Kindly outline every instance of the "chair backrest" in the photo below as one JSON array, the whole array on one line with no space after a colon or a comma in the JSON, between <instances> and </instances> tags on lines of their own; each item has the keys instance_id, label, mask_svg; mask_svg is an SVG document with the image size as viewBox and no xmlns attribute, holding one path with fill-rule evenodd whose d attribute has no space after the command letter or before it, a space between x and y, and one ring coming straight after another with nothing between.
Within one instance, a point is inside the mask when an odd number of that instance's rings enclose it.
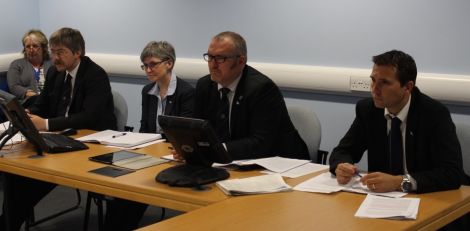
<instances>
[{"instance_id":1,"label":"chair backrest","mask_svg":"<svg viewBox=\"0 0 470 231\"><path fill-rule=\"evenodd\" d=\"M469 175L470 173L470 124L466 123L456 123L456 128L457 134L461 147L462 151L463 167L466 174Z\"/></svg>"},{"instance_id":2,"label":"chair backrest","mask_svg":"<svg viewBox=\"0 0 470 231\"><path fill-rule=\"evenodd\" d=\"M125 131L125 127L127 123L128 115L128 109L126 101L123 96L119 93L113 90L112 90L114 106L114 113L116 117L117 121L117 129L120 131Z\"/></svg>"},{"instance_id":3,"label":"chair backrest","mask_svg":"<svg viewBox=\"0 0 470 231\"><path fill-rule=\"evenodd\" d=\"M295 127L298 131L301 137L307 145L311 160L317 163L318 157L318 153L321 141L321 125L319 120L317 116L313 110L309 108L301 106L295 105L286 106L289 114L289 115Z\"/></svg>"}]
</instances>

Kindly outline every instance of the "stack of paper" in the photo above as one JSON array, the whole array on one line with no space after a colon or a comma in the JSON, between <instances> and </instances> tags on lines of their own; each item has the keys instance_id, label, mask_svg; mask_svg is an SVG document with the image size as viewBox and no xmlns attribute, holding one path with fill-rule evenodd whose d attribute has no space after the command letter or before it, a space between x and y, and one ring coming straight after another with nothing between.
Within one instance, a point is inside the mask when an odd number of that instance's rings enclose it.
<instances>
[{"instance_id":1,"label":"stack of paper","mask_svg":"<svg viewBox=\"0 0 470 231\"><path fill-rule=\"evenodd\" d=\"M161 134L147 133L122 132L110 130L107 130L95 133L82 137L76 139L83 142L98 143L106 145L114 146L118 147L131 148L142 144L151 142L162 138Z\"/></svg>"},{"instance_id":2,"label":"stack of paper","mask_svg":"<svg viewBox=\"0 0 470 231\"><path fill-rule=\"evenodd\" d=\"M213 167L228 167L234 170L241 169L241 170L245 169L249 170L254 169L248 167L253 165L260 166L268 170L262 173L278 173L282 176L293 178L308 174L314 172L324 170L329 166L312 163L308 160L294 159L279 157L267 157L269 158L264 158L248 160L238 160L228 164L214 164ZM233 168L230 166L238 166L238 168Z\"/></svg>"},{"instance_id":3,"label":"stack of paper","mask_svg":"<svg viewBox=\"0 0 470 231\"><path fill-rule=\"evenodd\" d=\"M254 194L271 193L285 191L291 191L291 186L287 185L279 174L272 174L268 175L265 175L240 179L235 179L220 181L215 184L226 194L229 195L245 195Z\"/></svg>"},{"instance_id":4,"label":"stack of paper","mask_svg":"<svg viewBox=\"0 0 470 231\"><path fill-rule=\"evenodd\" d=\"M370 191L366 186L361 183L359 177L353 177L350 182L344 185L338 184L335 176L328 172L321 174L306 181L294 187L294 190L301 191L313 192L322 193L329 193L341 191L345 191L366 194L371 194L397 198L402 197L407 194L406 193L395 191L397 192L378 193Z\"/></svg>"},{"instance_id":5,"label":"stack of paper","mask_svg":"<svg viewBox=\"0 0 470 231\"><path fill-rule=\"evenodd\" d=\"M356 217L371 218L378 218L401 219L416 219L418 211L420 200L419 198L388 198L380 196L371 195L367 195L367 196L357 211L355 215Z\"/></svg>"}]
</instances>

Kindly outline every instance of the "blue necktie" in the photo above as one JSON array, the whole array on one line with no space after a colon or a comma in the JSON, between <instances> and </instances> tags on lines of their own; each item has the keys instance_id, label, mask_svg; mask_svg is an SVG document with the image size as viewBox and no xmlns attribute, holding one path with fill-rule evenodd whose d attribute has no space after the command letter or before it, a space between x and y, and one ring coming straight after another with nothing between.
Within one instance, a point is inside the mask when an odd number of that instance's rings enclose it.
<instances>
[{"instance_id":1,"label":"blue necktie","mask_svg":"<svg viewBox=\"0 0 470 231\"><path fill-rule=\"evenodd\" d=\"M220 141L222 142L226 142L230 140L229 111L230 106L227 94L231 91L227 88L222 88L218 91L220 91L222 96L219 103L219 108L217 114L216 132Z\"/></svg>"},{"instance_id":2,"label":"blue necktie","mask_svg":"<svg viewBox=\"0 0 470 231\"><path fill-rule=\"evenodd\" d=\"M389 136L390 136L390 173L396 175L402 174L404 173L403 168L403 145L401 129L400 130L401 121L398 117L394 117L391 121L391 128Z\"/></svg>"}]
</instances>

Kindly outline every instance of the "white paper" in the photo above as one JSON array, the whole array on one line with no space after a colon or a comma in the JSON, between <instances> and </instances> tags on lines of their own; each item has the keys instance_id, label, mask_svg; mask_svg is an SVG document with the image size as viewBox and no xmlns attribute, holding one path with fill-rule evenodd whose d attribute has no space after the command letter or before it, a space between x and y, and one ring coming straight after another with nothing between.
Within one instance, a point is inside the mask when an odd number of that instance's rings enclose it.
<instances>
[{"instance_id":1,"label":"white paper","mask_svg":"<svg viewBox=\"0 0 470 231\"><path fill-rule=\"evenodd\" d=\"M257 164L273 172L280 173L285 172L289 170L305 164L311 162L308 160L294 159L279 157L269 157L267 158L255 159L247 162L243 162L246 164L251 162L255 164Z\"/></svg>"},{"instance_id":2,"label":"white paper","mask_svg":"<svg viewBox=\"0 0 470 231\"><path fill-rule=\"evenodd\" d=\"M161 134L147 133L122 132L119 131L109 130L99 132L95 133L85 136L76 139L83 142L97 142L106 145L122 147L129 148L146 143L157 140L162 138Z\"/></svg>"},{"instance_id":3,"label":"white paper","mask_svg":"<svg viewBox=\"0 0 470 231\"><path fill-rule=\"evenodd\" d=\"M316 172L322 171L327 169L330 167L327 165L325 165L313 163L307 163L302 165L284 172L280 173L280 175L284 177L295 178L306 175L311 173ZM263 173L271 174L275 172L266 171L262 171L262 173Z\"/></svg>"},{"instance_id":4,"label":"white paper","mask_svg":"<svg viewBox=\"0 0 470 231\"><path fill-rule=\"evenodd\" d=\"M25 138L22 134L22 133L18 131L16 134L5 143L5 146L10 145L16 144L25 140ZM0 134L2 133L9 128L10 124L10 122L8 121L5 122L0 124ZM0 142L2 141L7 137L4 137Z\"/></svg>"},{"instance_id":5,"label":"white paper","mask_svg":"<svg viewBox=\"0 0 470 231\"><path fill-rule=\"evenodd\" d=\"M278 174L273 174L269 175L265 175L259 176L240 179L233 179L221 181L217 182L216 184L222 191L228 195L243 195L250 194L271 193L291 190L291 187L285 183L282 177Z\"/></svg>"},{"instance_id":6,"label":"white paper","mask_svg":"<svg viewBox=\"0 0 470 231\"><path fill-rule=\"evenodd\" d=\"M165 142L165 139L161 139L157 140L149 142L134 146L130 147L122 147L118 146L106 145L108 147L118 148L124 150L133 150L146 147L157 143Z\"/></svg>"},{"instance_id":7,"label":"white paper","mask_svg":"<svg viewBox=\"0 0 470 231\"><path fill-rule=\"evenodd\" d=\"M355 215L356 217L371 218L379 218L402 219L416 219L418 211L420 200L419 198L390 198L379 196L371 195L367 195L367 196L357 211Z\"/></svg>"},{"instance_id":8,"label":"white paper","mask_svg":"<svg viewBox=\"0 0 470 231\"><path fill-rule=\"evenodd\" d=\"M370 194L383 196L396 198L403 197L406 193L396 191L384 193L378 193L370 191L366 186L361 184L358 177L353 177L350 182L344 185L340 185L337 181L335 176L328 172L319 175L303 182L294 187L294 190L312 192L325 193L329 193L341 191L345 191L358 193L365 194Z\"/></svg>"}]
</instances>

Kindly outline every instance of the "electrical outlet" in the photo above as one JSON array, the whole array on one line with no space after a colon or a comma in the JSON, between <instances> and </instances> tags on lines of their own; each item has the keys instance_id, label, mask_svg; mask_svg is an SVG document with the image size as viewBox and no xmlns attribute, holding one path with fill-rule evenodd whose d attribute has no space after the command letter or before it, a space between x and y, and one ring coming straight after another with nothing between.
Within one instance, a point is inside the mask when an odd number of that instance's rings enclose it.
<instances>
[{"instance_id":1,"label":"electrical outlet","mask_svg":"<svg viewBox=\"0 0 470 231\"><path fill-rule=\"evenodd\" d=\"M371 80L370 77L356 76L350 76L350 90L353 91L370 92L370 84Z\"/></svg>"}]
</instances>

